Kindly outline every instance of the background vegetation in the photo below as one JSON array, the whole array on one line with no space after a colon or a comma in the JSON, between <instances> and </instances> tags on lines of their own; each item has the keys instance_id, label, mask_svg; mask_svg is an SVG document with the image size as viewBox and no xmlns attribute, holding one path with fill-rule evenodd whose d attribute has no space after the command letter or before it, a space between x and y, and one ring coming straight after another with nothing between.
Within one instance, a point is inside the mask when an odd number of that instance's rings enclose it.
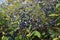
<instances>
[{"instance_id":1,"label":"background vegetation","mask_svg":"<svg viewBox=\"0 0 60 40\"><path fill-rule=\"evenodd\" d=\"M6 2L2 2L2 4L0 4L0 40L60 40L60 0L6 0Z\"/></svg>"}]
</instances>

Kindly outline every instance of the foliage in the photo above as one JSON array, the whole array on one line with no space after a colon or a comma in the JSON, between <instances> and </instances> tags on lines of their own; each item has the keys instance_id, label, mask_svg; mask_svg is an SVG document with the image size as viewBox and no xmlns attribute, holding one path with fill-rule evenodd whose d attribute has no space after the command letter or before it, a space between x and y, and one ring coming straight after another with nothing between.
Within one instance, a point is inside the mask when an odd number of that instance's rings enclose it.
<instances>
[{"instance_id":1,"label":"foliage","mask_svg":"<svg viewBox=\"0 0 60 40\"><path fill-rule=\"evenodd\" d=\"M0 5L0 40L59 40L60 38L60 0L48 0L50 1L44 0L6 0L7 2L6 1L7 5L3 3L1 4Z\"/></svg>"}]
</instances>

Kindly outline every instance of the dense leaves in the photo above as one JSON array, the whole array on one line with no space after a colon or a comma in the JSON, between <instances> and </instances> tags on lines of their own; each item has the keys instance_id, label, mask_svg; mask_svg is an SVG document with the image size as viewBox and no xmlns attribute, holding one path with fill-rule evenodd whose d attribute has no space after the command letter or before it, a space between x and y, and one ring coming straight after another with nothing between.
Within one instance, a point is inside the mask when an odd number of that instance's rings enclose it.
<instances>
[{"instance_id":1,"label":"dense leaves","mask_svg":"<svg viewBox=\"0 0 60 40\"><path fill-rule=\"evenodd\" d=\"M60 0L5 0L7 1L1 4L0 5L0 40L59 40L60 38Z\"/></svg>"}]
</instances>

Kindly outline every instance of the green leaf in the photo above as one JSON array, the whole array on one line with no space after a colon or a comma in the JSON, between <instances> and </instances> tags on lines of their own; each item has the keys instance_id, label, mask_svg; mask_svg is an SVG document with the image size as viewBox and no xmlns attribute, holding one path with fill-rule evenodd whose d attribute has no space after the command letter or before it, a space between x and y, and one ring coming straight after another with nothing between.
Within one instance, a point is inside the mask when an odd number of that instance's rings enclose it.
<instances>
[{"instance_id":1,"label":"green leaf","mask_svg":"<svg viewBox=\"0 0 60 40\"><path fill-rule=\"evenodd\" d=\"M16 39L14 40L19 40L19 36L18 36L14 38Z\"/></svg>"},{"instance_id":2,"label":"green leaf","mask_svg":"<svg viewBox=\"0 0 60 40\"><path fill-rule=\"evenodd\" d=\"M48 16L60 16L60 14L51 14Z\"/></svg>"},{"instance_id":3,"label":"green leaf","mask_svg":"<svg viewBox=\"0 0 60 40\"><path fill-rule=\"evenodd\" d=\"M58 38L53 38L53 40L58 40Z\"/></svg>"},{"instance_id":4,"label":"green leaf","mask_svg":"<svg viewBox=\"0 0 60 40\"><path fill-rule=\"evenodd\" d=\"M60 7L60 4L58 4L57 3L56 8Z\"/></svg>"},{"instance_id":5,"label":"green leaf","mask_svg":"<svg viewBox=\"0 0 60 40\"><path fill-rule=\"evenodd\" d=\"M4 37L3 35L2 40L8 40L9 38L5 36Z\"/></svg>"},{"instance_id":6,"label":"green leaf","mask_svg":"<svg viewBox=\"0 0 60 40\"><path fill-rule=\"evenodd\" d=\"M60 23L57 23L57 25L60 25Z\"/></svg>"},{"instance_id":7,"label":"green leaf","mask_svg":"<svg viewBox=\"0 0 60 40\"><path fill-rule=\"evenodd\" d=\"M60 4L57 4L56 7L56 9L60 10Z\"/></svg>"},{"instance_id":8,"label":"green leaf","mask_svg":"<svg viewBox=\"0 0 60 40\"><path fill-rule=\"evenodd\" d=\"M21 40L22 38L21 34L20 36L15 37L15 40Z\"/></svg>"},{"instance_id":9,"label":"green leaf","mask_svg":"<svg viewBox=\"0 0 60 40\"><path fill-rule=\"evenodd\" d=\"M40 32L36 31L33 31L31 35L31 36L34 35L32 36L37 36L39 39L41 36Z\"/></svg>"},{"instance_id":10,"label":"green leaf","mask_svg":"<svg viewBox=\"0 0 60 40\"><path fill-rule=\"evenodd\" d=\"M12 36L13 32L13 31L11 31L10 33Z\"/></svg>"}]
</instances>

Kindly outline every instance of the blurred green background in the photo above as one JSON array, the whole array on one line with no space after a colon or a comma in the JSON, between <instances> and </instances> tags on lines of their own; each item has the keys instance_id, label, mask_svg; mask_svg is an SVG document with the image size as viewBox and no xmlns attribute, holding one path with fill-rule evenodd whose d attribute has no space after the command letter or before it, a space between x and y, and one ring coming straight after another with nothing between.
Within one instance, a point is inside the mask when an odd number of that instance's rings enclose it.
<instances>
[{"instance_id":1,"label":"blurred green background","mask_svg":"<svg viewBox=\"0 0 60 40\"><path fill-rule=\"evenodd\" d=\"M0 40L60 40L60 0L0 0Z\"/></svg>"}]
</instances>

